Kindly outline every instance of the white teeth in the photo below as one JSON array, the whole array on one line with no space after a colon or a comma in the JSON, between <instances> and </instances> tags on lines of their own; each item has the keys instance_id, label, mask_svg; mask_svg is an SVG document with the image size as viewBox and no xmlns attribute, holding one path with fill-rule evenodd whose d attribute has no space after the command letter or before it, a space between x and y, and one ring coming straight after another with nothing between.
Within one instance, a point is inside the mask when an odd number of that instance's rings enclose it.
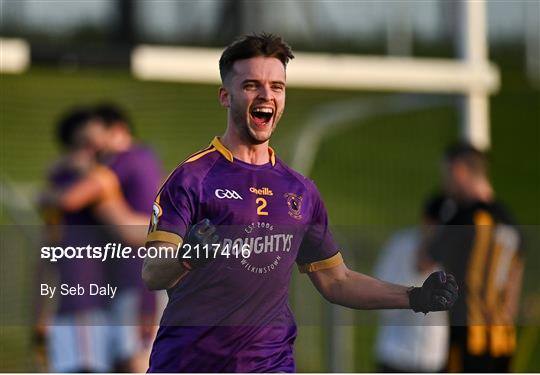
<instances>
[{"instance_id":1,"label":"white teeth","mask_svg":"<svg viewBox=\"0 0 540 375\"><path fill-rule=\"evenodd\" d=\"M273 109L271 108L266 108L262 107L264 108L256 108L252 111L254 112L271 113L273 113Z\"/></svg>"}]
</instances>

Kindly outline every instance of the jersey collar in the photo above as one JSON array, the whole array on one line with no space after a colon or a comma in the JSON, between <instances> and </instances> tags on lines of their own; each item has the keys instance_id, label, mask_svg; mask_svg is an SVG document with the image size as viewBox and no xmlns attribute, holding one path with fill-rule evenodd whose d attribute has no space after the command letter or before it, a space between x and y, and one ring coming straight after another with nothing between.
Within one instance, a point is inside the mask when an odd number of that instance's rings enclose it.
<instances>
[{"instance_id":1,"label":"jersey collar","mask_svg":"<svg viewBox=\"0 0 540 375\"><path fill-rule=\"evenodd\" d=\"M219 138L217 136L212 140L211 145L215 147L217 151L221 153L228 161L233 162L234 162L234 158L232 152L225 147L221 142ZM275 166L276 161L275 152L271 147L268 147L268 150L272 166Z\"/></svg>"}]
</instances>

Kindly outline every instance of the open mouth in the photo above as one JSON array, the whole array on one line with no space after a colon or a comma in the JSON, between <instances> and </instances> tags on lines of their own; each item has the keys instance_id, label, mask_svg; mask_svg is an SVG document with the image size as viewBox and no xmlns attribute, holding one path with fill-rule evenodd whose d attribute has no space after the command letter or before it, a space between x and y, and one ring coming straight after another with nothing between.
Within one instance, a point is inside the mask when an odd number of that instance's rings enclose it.
<instances>
[{"instance_id":1,"label":"open mouth","mask_svg":"<svg viewBox=\"0 0 540 375\"><path fill-rule=\"evenodd\" d=\"M273 108L265 107L254 107L250 113L251 117L253 121L256 125L266 125L269 123L273 116L274 112Z\"/></svg>"}]
</instances>

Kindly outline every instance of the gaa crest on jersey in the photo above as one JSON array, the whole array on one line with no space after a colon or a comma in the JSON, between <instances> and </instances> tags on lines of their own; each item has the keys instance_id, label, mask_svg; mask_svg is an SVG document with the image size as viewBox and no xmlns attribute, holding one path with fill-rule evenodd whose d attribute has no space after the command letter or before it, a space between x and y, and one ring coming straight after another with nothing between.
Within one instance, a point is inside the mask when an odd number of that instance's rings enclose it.
<instances>
[{"instance_id":1,"label":"gaa crest on jersey","mask_svg":"<svg viewBox=\"0 0 540 375\"><path fill-rule=\"evenodd\" d=\"M294 193L285 193L284 196L286 198L289 211L288 212L289 215L295 219L299 220L302 219L301 211L302 203L302 196L300 196Z\"/></svg>"},{"instance_id":2,"label":"gaa crest on jersey","mask_svg":"<svg viewBox=\"0 0 540 375\"><path fill-rule=\"evenodd\" d=\"M160 206L157 202L154 202L153 205L152 209L151 228L151 232L155 231L157 229L157 225L160 217L161 217L163 212L161 207Z\"/></svg>"},{"instance_id":3,"label":"gaa crest on jersey","mask_svg":"<svg viewBox=\"0 0 540 375\"><path fill-rule=\"evenodd\" d=\"M229 189L216 189L214 193L215 196L219 199L226 199L243 200L239 193L238 194L235 190Z\"/></svg>"}]
</instances>

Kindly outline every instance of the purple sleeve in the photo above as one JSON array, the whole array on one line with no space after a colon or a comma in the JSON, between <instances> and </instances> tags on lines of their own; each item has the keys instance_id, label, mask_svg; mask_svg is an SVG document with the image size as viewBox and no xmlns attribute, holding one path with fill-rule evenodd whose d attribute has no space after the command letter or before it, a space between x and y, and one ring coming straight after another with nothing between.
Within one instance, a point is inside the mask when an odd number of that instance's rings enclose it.
<instances>
[{"instance_id":1,"label":"purple sleeve","mask_svg":"<svg viewBox=\"0 0 540 375\"><path fill-rule=\"evenodd\" d=\"M134 209L139 212L150 213L153 199L159 186L162 174L155 164L146 163L146 173L137 173L133 175L133 179L130 181L129 186L134 186L134 192L132 193L133 199L130 195L131 204Z\"/></svg>"},{"instance_id":2,"label":"purple sleeve","mask_svg":"<svg viewBox=\"0 0 540 375\"><path fill-rule=\"evenodd\" d=\"M328 222L328 215L326 209L318 191L314 186L312 186L310 195L312 203L311 218L302 241L296 261L301 267L308 266L313 263L335 258L339 251L331 233Z\"/></svg>"},{"instance_id":3,"label":"purple sleeve","mask_svg":"<svg viewBox=\"0 0 540 375\"><path fill-rule=\"evenodd\" d=\"M127 185L129 178L136 166L133 159L133 152L124 152L117 155L110 161L106 163L109 168L113 171L122 185Z\"/></svg>"},{"instance_id":4,"label":"purple sleeve","mask_svg":"<svg viewBox=\"0 0 540 375\"><path fill-rule=\"evenodd\" d=\"M184 237L195 216L198 199L198 182L195 176L189 174L181 167L167 180L157 196L153 205L152 219L149 232L147 239L148 242L155 241L169 242L177 245Z\"/></svg>"},{"instance_id":5,"label":"purple sleeve","mask_svg":"<svg viewBox=\"0 0 540 375\"><path fill-rule=\"evenodd\" d=\"M152 151L143 147L137 146L132 150L117 156L117 158L110 164L110 168L114 171L120 181L125 198L131 207L137 212L150 213L153 199L159 186L162 175L161 165L158 159Z\"/></svg>"}]
</instances>

